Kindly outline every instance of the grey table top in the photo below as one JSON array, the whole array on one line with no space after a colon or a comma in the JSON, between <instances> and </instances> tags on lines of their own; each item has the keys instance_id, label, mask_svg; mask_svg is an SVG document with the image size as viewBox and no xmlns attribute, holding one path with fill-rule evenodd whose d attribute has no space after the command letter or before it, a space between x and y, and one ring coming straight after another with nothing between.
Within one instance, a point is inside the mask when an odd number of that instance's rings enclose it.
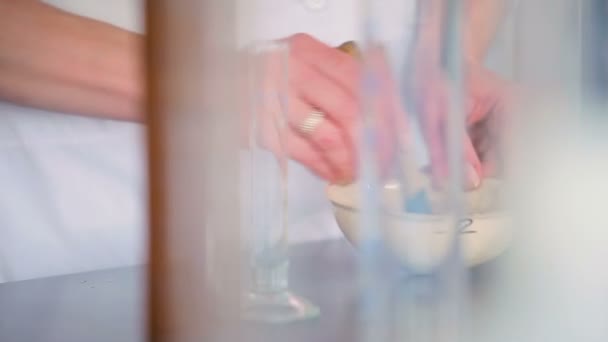
<instances>
[{"instance_id":1,"label":"grey table top","mask_svg":"<svg viewBox=\"0 0 608 342\"><path fill-rule=\"evenodd\" d=\"M143 341L145 294L143 290L144 278L144 267L132 267L11 283L0 285L0 342L38 341L53 342L94 342L98 341L131 342ZM294 291L310 299L320 306L322 314L318 319L279 326L257 327L256 334L249 336L248 340L258 340L297 341L355 341L356 330L340 327L354 327L357 323L356 309L358 294L356 278L357 267L354 249L343 240L301 244L291 249L291 285ZM478 302L493 297L484 294L485 274L490 271L478 270L473 273L475 291Z\"/></svg>"},{"instance_id":2,"label":"grey table top","mask_svg":"<svg viewBox=\"0 0 608 342\"><path fill-rule=\"evenodd\" d=\"M135 342L143 340L145 293L142 286L145 282L143 267L132 267L17 282L0 285L0 342L42 341L49 342L61 341L65 342L78 341L124 341Z\"/></svg>"},{"instance_id":3,"label":"grey table top","mask_svg":"<svg viewBox=\"0 0 608 342\"><path fill-rule=\"evenodd\" d=\"M129 267L3 284L0 287L0 342L40 341L51 342L94 342L98 341L129 342L144 341L145 272L144 267ZM331 296L337 293L354 295L355 287L354 282L346 280L355 273L354 251L345 241L307 243L292 248L291 284L295 291L321 304L322 317L347 317L348 304L343 302L352 296ZM331 335L337 332L328 325L336 322L323 319L317 319L301 324L293 324L281 329L271 329L264 332L279 337L284 333L312 331L325 334L323 340L334 340ZM312 283L306 275L313 275L317 278L324 278L323 282ZM322 262L326 267L317 268L318 262Z\"/></svg>"}]
</instances>

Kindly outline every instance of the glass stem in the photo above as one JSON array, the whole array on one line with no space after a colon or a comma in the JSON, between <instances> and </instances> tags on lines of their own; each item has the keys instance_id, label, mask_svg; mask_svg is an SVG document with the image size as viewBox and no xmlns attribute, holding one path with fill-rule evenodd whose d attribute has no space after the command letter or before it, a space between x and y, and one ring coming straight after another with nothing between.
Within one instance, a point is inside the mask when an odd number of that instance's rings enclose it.
<instances>
[{"instance_id":1,"label":"glass stem","mask_svg":"<svg viewBox=\"0 0 608 342\"><path fill-rule=\"evenodd\" d=\"M253 268L252 275L253 291L259 294L274 294L288 291L288 276L289 264L287 260L286 261L266 266L261 266L259 265Z\"/></svg>"}]
</instances>

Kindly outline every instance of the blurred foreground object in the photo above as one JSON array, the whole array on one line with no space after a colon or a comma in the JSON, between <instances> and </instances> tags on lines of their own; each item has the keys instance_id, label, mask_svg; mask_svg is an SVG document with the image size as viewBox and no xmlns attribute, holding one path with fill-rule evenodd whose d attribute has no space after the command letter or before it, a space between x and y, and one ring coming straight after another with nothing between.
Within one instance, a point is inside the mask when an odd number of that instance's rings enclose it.
<instances>
[{"instance_id":1,"label":"blurred foreground object","mask_svg":"<svg viewBox=\"0 0 608 342\"><path fill-rule=\"evenodd\" d=\"M147 2L149 105L150 218L149 336L152 341L211 341L221 332L238 333L238 329L230 328L240 320L240 258L239 254L238 139L239 124L238 103L235 99L237 61L235 37L235 1L209 0L192 2L160 0Z\"/></svg>"},{"instance_id":2,"label":"blurred foreground object","mask_svg":"<svg viewBox=\"0 0 608 342\"><path fill-rule=\"evenodd\" d=\"M462 62L458 55L461 2L453 0L445 24L452 33L446 43L446 68L455 82L448 87L448 119L439 137L446 142L449 171L447 221L445 254L424 274L397 259L385 242L400 242L399 238L378 240L387 226L385 212L391 209L381 196L391 177L399 179L401 160L395 156L392 173L382 175L376 146L378 117L372 105L364 107L365 126L362 134L360 191L361 209L356 219L361 235L354 274L345 281L358 281L355 292L331 294L337 302L317 302L322 305L343 305L358 316L337 328L355 333L349 340L371 341L607 341L608 331L605 321L608 274L604 262L608 257L608 232L603 198L608 197L606 115L597 81L583 83L583 74L592 75L606 64L599 63L602 46L583 32L592 27L594 33L602 27L593 5L573 0L522 0L514 12L515 25L506 28L514 34L513 75L530 96L510 118L514 128L507 145L510 153L504 167L509 176L507 189L514 237L511 247L502 257L478 268L467 269L466 246L460 238L465 207L462 183L467 166L462 157L464 135ZM237 119L233 93L232 25L232 3L217 0L191 4L160 2L150 4L151 60L151 138L152 196L151 335L155 341L213 341L222 334L233 335L227 341L240 341L240 286L237 196ZM265 341L286 341L296 331L310 332L328 322L322 318L299 325L272 326ZM323 261L301 270L297 276L315 283L323 294L332 280ZM387 43L394 74L408 78L404 71L403 40L395 39ZM383 89L375 82L373 64L363 78L364 104L369 105ZM387 23L375 15L383 2L369 3L367 29ZM363 61L371 55L369 47L383 40L371 29L362 45ZM424 255L433 252L428 244L414 244ZM394 229L400 233L411 233L414 224ZM397 77L399 89L406 89L405 81ZM337 266L330 273L341 274Z\"/></svg>"},{"instance_id":3,"label":"blurred foreground object","mask_svg":"<svg viewBox=\"0 0 608 342\"><path fill-rule=\"evenodd\" d=\"M241 169L246 176L247 194L240 203L248 209L242 226L243 248L246 259L244 265L247 281L243 287L246 291L243 306L243 317L248 320L269 323L285 323L313 318L319 315L319 308L306 299L296 295L289 288L289 267L288 244L289 222L287 217L288 201L288 165L290 137L288 122L289 73L290 47L286 41L255 43L246 52L247 70L243 84L247 84L245 116L248 120L248 142L246 149L248 160ZM277 138L272 152L263 148L267 133Z\"/></svg>"}]
</instances>

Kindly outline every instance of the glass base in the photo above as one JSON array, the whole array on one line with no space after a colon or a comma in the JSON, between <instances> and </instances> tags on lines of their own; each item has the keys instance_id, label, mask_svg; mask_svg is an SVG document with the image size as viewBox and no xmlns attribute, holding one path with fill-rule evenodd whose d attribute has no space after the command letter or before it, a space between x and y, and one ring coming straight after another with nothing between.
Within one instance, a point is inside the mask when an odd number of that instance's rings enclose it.
<instances>
[{"instance_id":1,"label":"glass base","mask_svg":"<svg viewBox=\"0 0 608 342\"><path fill-rule=\"evenodd\" d=\"M314 318L320 314L319 308L306 299L298 296L288 291L273 293L250 293L246 296L243 314L245 320L267 323L286 323Z\"/></svg>"}]
</instances>

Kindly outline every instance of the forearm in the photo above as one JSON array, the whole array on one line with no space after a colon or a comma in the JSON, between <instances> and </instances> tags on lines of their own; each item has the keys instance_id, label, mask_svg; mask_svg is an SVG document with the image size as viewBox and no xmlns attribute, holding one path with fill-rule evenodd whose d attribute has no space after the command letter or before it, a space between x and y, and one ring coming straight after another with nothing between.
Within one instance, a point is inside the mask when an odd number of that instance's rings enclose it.
<instances>
[{"instance_id":1,"label":"forearm","mask_svg":"<svg viewBox=\"0 0 608 342\"><path fill-rule=\"evenodd\" d=\"M418 0L418 17L417 40L415 46L415 53L419 58L423 58L432 64L436 64L440 63L440 57L441 53L444 15L445 0Z\"/></svg>"},{"instance_id":2,"label":"forearm","mask_svg":"<svg viewBox=\"0 0 608 342\"><path fill-rule=\"evenodd\" d=\"M463 57L467 62L476 63L482 62L502 21L508 0L466 0L464 4L462 25L463 45ZM419 21L418 40L416 46L417 53L432 61L440 59L443 38L447 0L419 0Z\"/></svg>"},{"instance_id":3,"label":"forearm","mask_svg":"<svg viewBox=\"0 0 608 342\"><path fill-rule=\"evenodd\" d=\"M468 62L481 64L482 63L503 20L508 0L468 0L466 10L467 19L464 23L464 30L463 28L465 56Z\"/></svg>"},{"instance_id":4,"label":"forearm","mask_svg":"<svg viewBox=\"0 0 608 342\"><path fill-rule=\"evenodd\" d=\"M144 89L143 70L143 37L100 22L69 14L37 1L27 0L16 1L0 0L0 21L2 25L0 32L0 99L23 105L62 112L124 120L143 120Z\"/></svg>"}]
</instances>

